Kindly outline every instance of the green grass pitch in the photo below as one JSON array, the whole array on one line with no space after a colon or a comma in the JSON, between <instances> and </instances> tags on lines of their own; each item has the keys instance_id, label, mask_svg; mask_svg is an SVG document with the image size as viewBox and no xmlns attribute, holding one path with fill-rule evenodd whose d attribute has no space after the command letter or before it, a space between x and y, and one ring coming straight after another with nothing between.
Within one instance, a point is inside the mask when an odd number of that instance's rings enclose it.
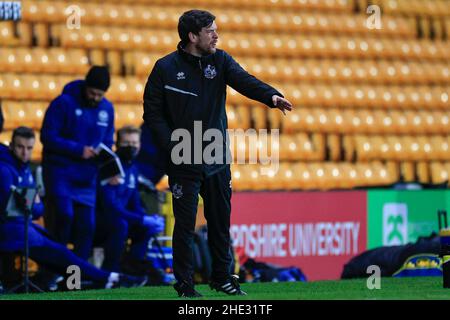
<instances>
[{"instance_id":1,"label":"green grass pitch","mask_svg":"<svg viewBox=\"0 0 450 320\"><path fill-rule=\"evenodd\" d=\"M450 300L450 289L442 288L442 277L419 277L415 278L381 278L381 289L368 290L365 279L329 281L322 281L303 283L298 282L292 283L246 283L241 286L249 295L244 297L232 297L210 290L207 285L196 285L197 290L205 296L197 300L205 299L210 300L223 299L248 300L344 300L405 299L445 299ZM158 300L179 299L171 286L165 287L150 287L123 289L78 291L32 294L0 295L0 299L17 300L83 300L87 299L92 300Z\"/></svg>"}]
</instances>

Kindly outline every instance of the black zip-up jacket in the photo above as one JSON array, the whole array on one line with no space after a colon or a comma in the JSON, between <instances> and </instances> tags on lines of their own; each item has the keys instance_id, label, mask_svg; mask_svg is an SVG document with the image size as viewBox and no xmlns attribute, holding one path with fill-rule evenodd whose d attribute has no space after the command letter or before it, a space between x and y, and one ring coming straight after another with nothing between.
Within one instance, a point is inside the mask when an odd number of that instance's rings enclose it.
<instances>
[{"instance_id":1,"label":"black zip-up jacket","mask_svg":"<svg viewBox=\"0 0 450 320\"><path fill-rule=\"evenodd\" d=\"M256 100L273 108L272 95L283 96L280 92L246 72L231 56L224 51L217 49L215 53L206 56L198 57L192 55L183 50L180 43L177 50L162 58L157 61L147 81L144 93L144 122L153 132L159 145L164 151L169 153L168 174L178 176L189 176L201 174L211 175L223 169L227 165L224 160L220 163L207 164L203 160L200 164L194 156L194 139L194 121L202 121L202 135L207 129L214 128L220 130L223 137L222 141L213 141L220 144L225 158L227 119L225 106L226 94L226 86L230 85L235 90L251 99ZM186 129L191 135L192 142L190 164L174 164L170 157L171 149L180 142L171 140L172 132L176 129ZM202 142L202 151L211 142Z\"/></svg>"}]
</instances>

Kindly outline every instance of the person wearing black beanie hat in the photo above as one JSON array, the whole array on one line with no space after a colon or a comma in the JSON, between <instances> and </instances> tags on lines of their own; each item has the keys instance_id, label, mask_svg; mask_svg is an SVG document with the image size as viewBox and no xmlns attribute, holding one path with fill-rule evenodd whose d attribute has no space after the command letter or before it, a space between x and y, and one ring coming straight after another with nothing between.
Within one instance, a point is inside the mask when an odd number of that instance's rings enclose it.
<instances>
[{"instance_id":1,"label":"person wearing black beanie hat","mask_svg":"<svg viewBox=\"0 0 450 320\"><path fill-rule=\"evenodd\" d=\"M85 78L85 89L83 93L83 97L89 107L96 107L104 96L110 85L110 75L107 67L103 66L93 66L88 72Z\"/></svg>"},{"instance_id":2,"label":"person wearing black beanie hat","mask_svg":"<svg viewBox=\"0 0 450 320\"><path fill-rule=\"evenodd\" d=\"M113 144L114 124L114 109L112 103L104 96L110 85L110 75L106 66L92 66L84 78L73 81L67 84L60 95L51 102L45 114L40 136L43 147L43 174L48 212L46 222L56 240L64 245L70 242L74 244L74 252L83 259L88 259L91 253L95 224L96 182L98 175L98 167L95 160L98 146L103 144L110 148Z\"/></svg>"},{"instance_id":3,"label":"person wearing black beanie hat","mask_svg":"<svg viewBox=\"0 0 450 320\"><path fill-rule=\"evenodd\" d=\"M87 74L85 79L87 88L88 87L98 89L105 92L108 90L110 83L110 75L107 67L103 66L93 66L89 71Z\"/></svg>"}]
</instances>

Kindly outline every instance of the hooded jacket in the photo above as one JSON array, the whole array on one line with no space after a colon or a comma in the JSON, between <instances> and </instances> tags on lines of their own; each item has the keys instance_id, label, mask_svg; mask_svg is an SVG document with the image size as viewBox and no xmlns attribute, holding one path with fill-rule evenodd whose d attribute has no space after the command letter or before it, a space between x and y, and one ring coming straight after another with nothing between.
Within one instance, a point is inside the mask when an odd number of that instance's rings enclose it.
<instances>
[{"instance_id":1,"label":"hooded jacket","mask_svg":"<svg viewBox=\"0 0 450 320\"><path fill-rule=\"evenodd\" d=\"M101 222L106 224L110 221L116 221L118 218L126 220L130 224L142 224L146 213L143 207L138 189L138 176L139 174L136 166L132 163L122 163L125 175L121 184L117 185L111 185L107 184L99 187L97 207L97 216Z\"/></svg>"},{"instance_id":2,"label":"hooded jacket","mask_svg":"<svg viewBox=\"0 0 450 320\"><path fill-rule=\"evenodd\" d=\"M198 143L194 125L194 121L201 121L201 134L210 129L218 129L222 135L221 141L213 141L222 148L223 160L227 154L226 141L227 119L225 106L227 85L251 99L256 100L273 108L272 95L283 96L280 92L246 72L232 57L223 50L217 49L215 53L205 56L197 57L186 52L179 43L177 50L157 61L147 81L144 93L144 121L154 133L159 146L168 156L168 175L189 176L202 174L211 175L221 170L227 165L224 160L210 164L206 163L201 155L198 160L198 152L194 152L196 142L201 147L202 153L211 142L206 141ZM171 158L171 151L178 142L171 140L171 135L177 129L185 129L191 135L191 153L189 163L181 164L174 164Z\"/></svg>"},{"instance_id":3,"label":"hooded jacket","mask_svg":"<svg viewBox=\"0 0 450 320\"><path fill-rule=\"evenodd\" d=\"M0 144L0 250L5 251L12 251L24 249L24 232L25 224L24 217L16 217L10 218L6 216L6 209L12 186L19 187L36 187L34 179L30 169L29 164L24 164L15 158L7 146ZM29 229L29 246L40 246L43 242L43 235L38 231L43 228L30 222ZM33 204L32 213L33 219L39 218L43 213L43 203Z\"/></svg>"},{"instance_id":4,"label":"hooded jacket","mask_svg":"<svg viewBox=\"0 0 450 320\"><path fill-rule=\"evenodd\" d=\"M97 147L101 142L109 147L113 145L114 124L114 112L112 104L104 97L97 107L88 107L83 96L83 91L85 84L85 80L77 80L67 84L64 88L62 94L52 101L46 112L41 130L41 139L43 146L43 158L44 180L47 194L55 196L68 196L81 203L93 206L95 202L96 181L98 170L96 163L92 158L87 160L82 158L84 146L90 146Z\"/></svg>"}]
</instances>

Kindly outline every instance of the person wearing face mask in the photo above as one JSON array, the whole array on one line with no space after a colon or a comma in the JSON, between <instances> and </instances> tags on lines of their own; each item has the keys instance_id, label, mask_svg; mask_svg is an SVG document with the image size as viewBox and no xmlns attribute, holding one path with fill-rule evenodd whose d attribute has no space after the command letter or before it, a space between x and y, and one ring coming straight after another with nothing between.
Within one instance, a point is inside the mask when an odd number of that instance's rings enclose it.
<instances>
[{"instance_id":1,"label":"person wearing face mask","mask_svg":"<svg viewBox=\"0 0 450 320\"><path fill-rule=\"evenodd\" d=\"M98 170L95 160L96 153L95 148L101 143L111 148L113 143L114 123L114 112L113 105L104 96L110 85L110 75L108 69L103 66L92 66L84 80L76 80L67 84L64 88L62 94L52 101L46 111L41 130L41 141L43 145L43 176L47 202L50 209L46 217L46 223L57 240L64 245L71 242L74 247L74 252L83 259L88 259L91 253L95 224L96 183Z\"/></svg>"},{"instance_id":2,"label":"person wearing face mask","mask_svg":"<svg viewBox=\"0 0 450 320\"><path fill-rule=\"evenodd\" d=\"M21 252L24 248L24 238L25 224L24 217L8 217L6 210L12 187L23 188L37 188L29 164L35 141L35 135L32 129L25 127L19 127L13 131L10 148L0 144L0 252ZM30 221L28 231L29 254L31 259L37 262L40 266L44 266L48 269L61 274L66 274L68 266L77 265L80 269L81 273L84 278L92 280L101 287L108 288L119 286L128 287L143 286L147 281L147 277L137 277L101 270L83 260L62 245L51 240L46 234L46 230ZM32 208L32 218L37 219L42 215L44 207L38 195Z\"/></svg>"},{"instance_id":3,"label":"person wearing face mask","mask_svg":"<svg viewBox=\"0 0 450 320\"><path fill-rule=\"evenodd\" d=\"M116 153L120 159L125 173L125 178L115 177L103 186L99 186L97 206L97 227L96 238L100 239L103 247L105 256L102 268L108 270L116 272L120 270L121 257L125 250L127 239L131 239L132 243L126 257L140 263L145 260L149 241L151 237L156 235L164 230L165 223L163 218L156 214L148 215L143 208L137 186L139 173L134 161L140 149L140 138L141 130L133 126L125 126L117 131Z\"/></svg>"}]
</instances>

